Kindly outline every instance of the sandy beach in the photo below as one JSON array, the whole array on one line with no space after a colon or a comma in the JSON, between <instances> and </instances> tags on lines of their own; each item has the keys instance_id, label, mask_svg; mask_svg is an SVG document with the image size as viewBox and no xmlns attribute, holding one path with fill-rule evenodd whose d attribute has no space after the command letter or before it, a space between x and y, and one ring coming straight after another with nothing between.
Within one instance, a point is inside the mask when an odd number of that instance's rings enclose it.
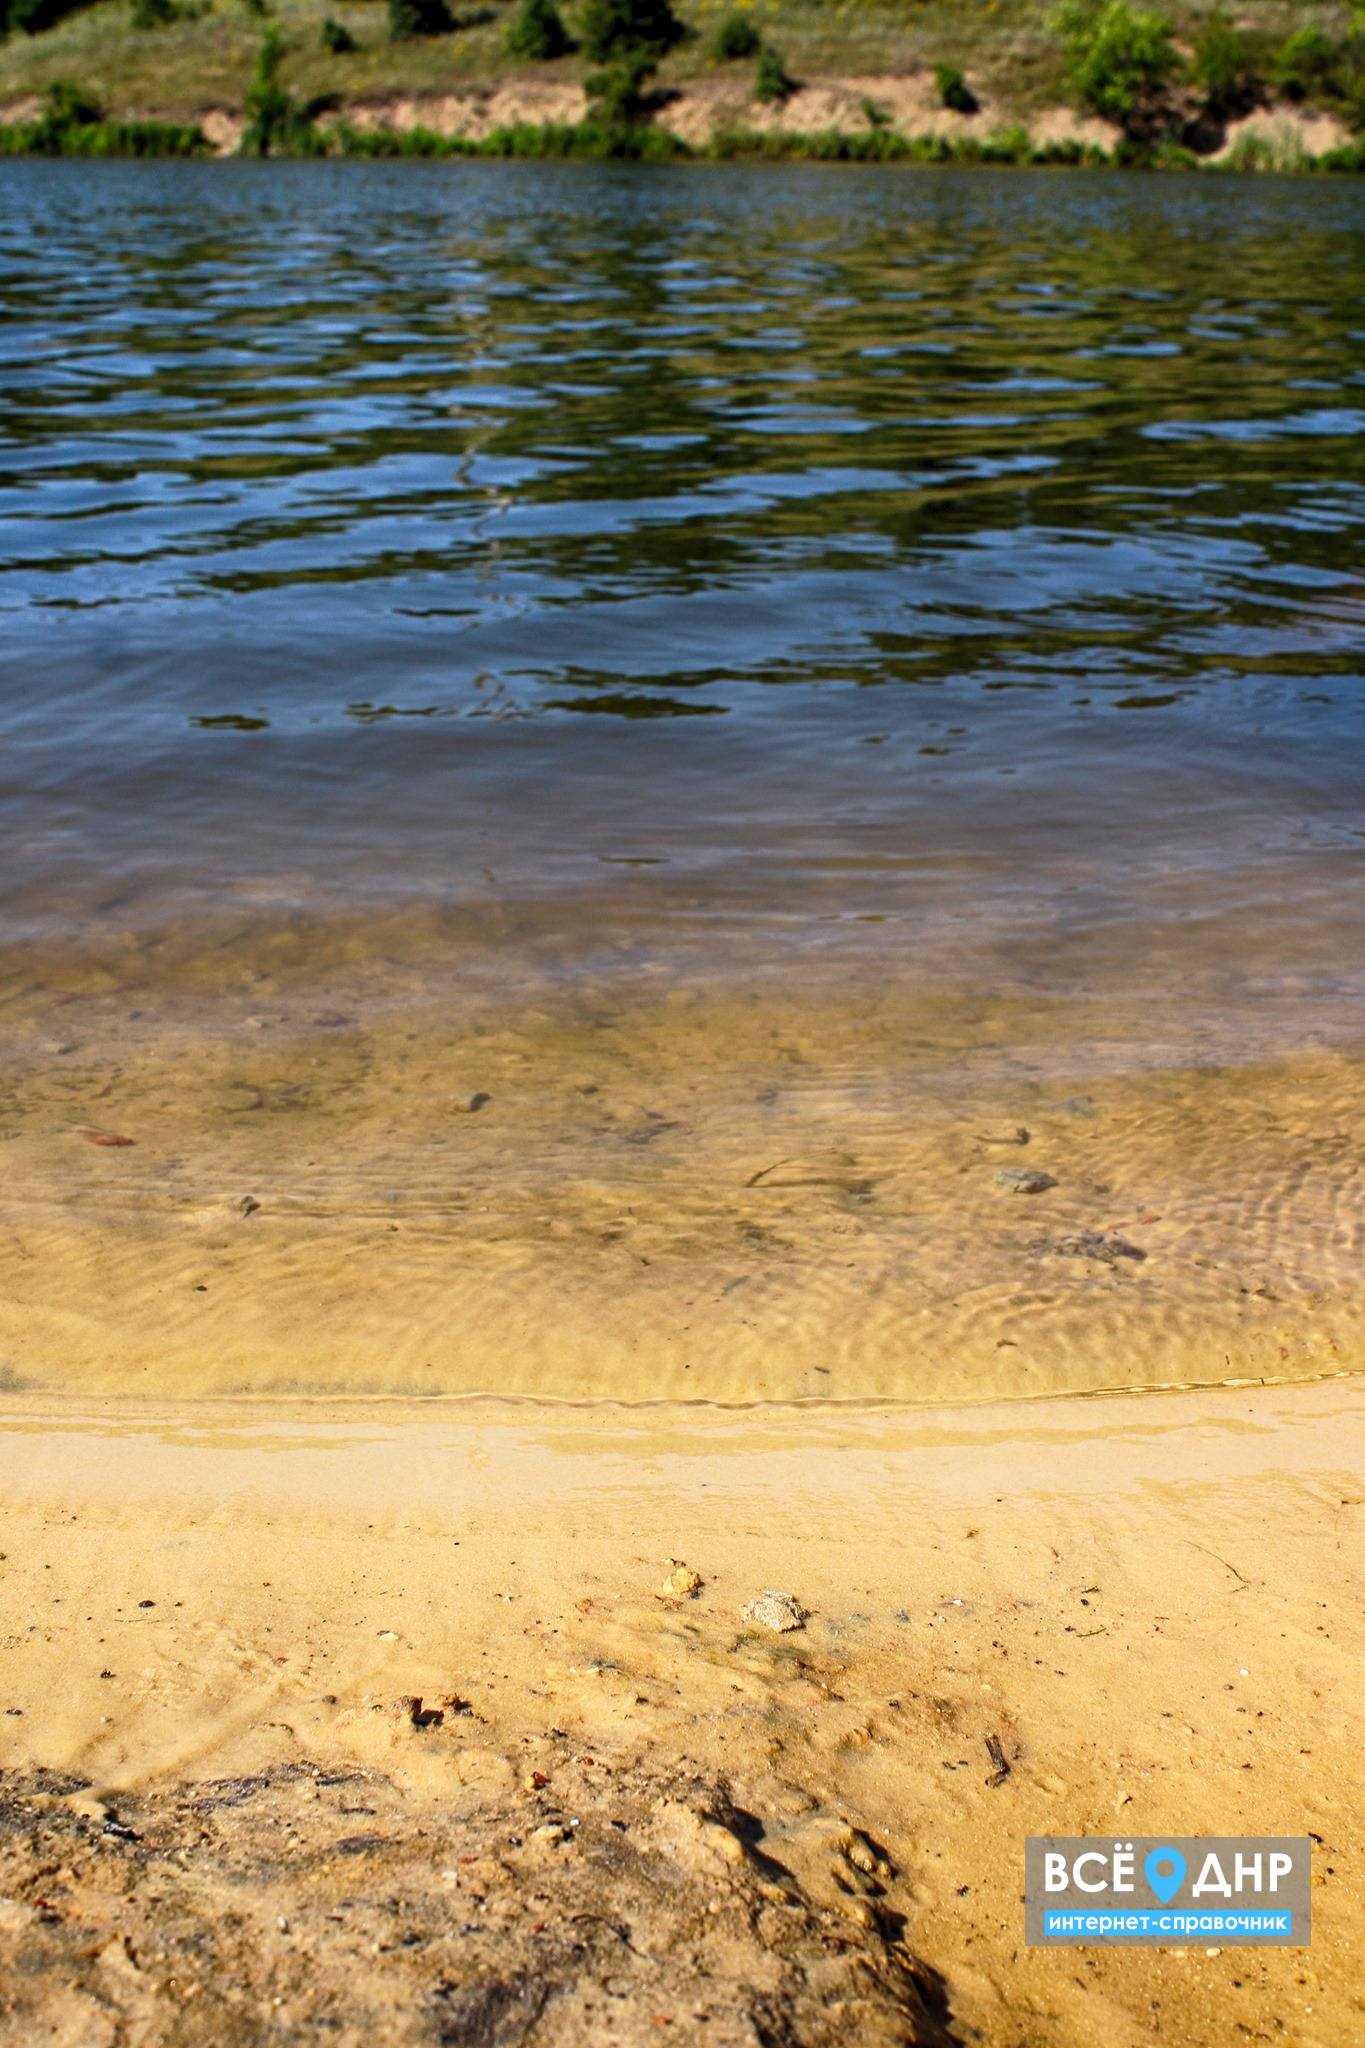
<instances>
[{"instance_id":1,"label":"sandy beach","mask_svg":"<svg viewBox=\"0 0 1365 2048\"><path fill-rule=\"evenodd\" d=\"M982 1405L968 1410L602 1408L490 1402L198 1402L164 1410L12 1396L4 1419L2 2039L76 2042L386 2040L976 2041L1054 2044L1344 2042L1361 2027L1360 1543L1362 1420L1353 1382L1319 1386ZM1020 1899L1025 1834L1162 1831L1176 1825L1211 1833L1313 1832L1317 1845L1312 1950L1026 1951ZM774 1634L741 1613L767 1587L796 1595L805 1626Z\"/></svg>"},{"instance_id":2,"label":"sandy beach","mask_svg":"<svg viewBox=\"0 0 1365 2048\"><path fill-rule=\"evenodd\" d=\"M0 2048L1348 2048L1365 2037L1361 1345L1365 1051L1362 928L1361 180L930 166L324 159L278 163L5 161L0 735ZM136 112L173 102L105 85L95 46L193 69L190 110L252 103L299 150L318 140L300 94L459 128L503 22L390 42L379 10L344 57L303 0L270 21L148 4L9 39L11 70L88 49L62 76ZM1312 1836L1312 1944L1052 1945L1025 1942L1025 1841ZM764 122L915 126L925 109L882 33L806 9L776 43L801 85ZM758 78L696 56L702 86L658 114L709 133ZM916 69L967 54L975 29L930 10ZM61 133L124 149L148 137L77 115Z\"/></svg>"}]
</instances>

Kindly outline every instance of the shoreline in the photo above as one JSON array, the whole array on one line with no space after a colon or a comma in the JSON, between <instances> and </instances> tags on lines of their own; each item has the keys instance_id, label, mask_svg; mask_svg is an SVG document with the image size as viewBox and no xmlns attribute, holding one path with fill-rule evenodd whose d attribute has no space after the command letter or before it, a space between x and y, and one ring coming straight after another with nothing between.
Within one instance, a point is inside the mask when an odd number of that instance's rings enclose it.
<instances>
[{"instance_id":1,"label":"shoreline","mask_svg":"<svg viewBox=\"0 0 1365 2048\"><path fill-rule=\"evenodd\" d=\"M176 123L153 117L88 124L52 137L40 120L0 123L0 161L88 160L149 161L362 161L579 160L665 164L810 162L927 168L1011 168L1239 175L1346 176L1365 173L1365 138L1348 138L1316 153L1303 146L1293 122L1252 131L1238 146L1204 157L1174 143L1147 147L1116 139L1111 147L1076 135L1041 139L1026 125L960 135L871 127L865 129L738 126L716 129L697 142L659 122L608 132L591 122L518 122L467 135L413 121L393 126L363 106L360 126L345 118L310 135L306 146L273 147L268 157L239 150L240 117L224 116L211 131L198 122Z\"/></svg>"},{"instance_id":2,"label":"shoreline","mask_svg":"<svg viewBox=\"0 0 1365 2048\"><path fill-rule=\"evenodd\" d=\"M254 1933L230 1961L245 2006L280 2011L279 2039L304 2038L322 1988L370 1999L405 1955L405 2039L419 2040L437 1979L474 1991L486 1958L460 1931L496 1922L498 1968L513 1979L575 1909L619 1914L645 1957L723 1922L736 1940L778 1902L808 1954L861 1956L859 2040L930 2040L919 1992L932 1993L945 2040L1166 2041L1174 2005L1188 2048L1231 2041L1241 2017L1277 2010L1295 2048L1345 2037L1355 2017L1361 1805L1351 1680L1361 1649L1351 1565L1365 1427L1357 1390L1336 1386L977 1408L857 1424L846 1416L576 1413L433 1415L422 1404L329 1422L304 1406L191 1404L76 1418L70 1403L6 1404L6 1551L0 1593L10 1654L0 1734L4 1792L38 1820L29 1847L0 1846L0 1954L51 1944L24 2023L51 2023L58 1997L99 2000L109 2041L156 2039L200 1968L183 1938L201 1911L228 1912L219 1946L233 1942L245 1899L231 1872L252 1869ZM1075 1960L1021 1948L1018 1896L1025 1833L1169 1830L1178 1819L1209 1833L1316 1831L1313 1950L1103 1951ZM648 1971L612 1992L613 1954L593 1948L574 1962L554 2038L569 2040L595 1998L653 2028L661 1981ZM670 2039L728 2041L743 2020L720 1974L708 2018L671 2003ZM808 1612L803 1630L773 1637L744 1622L741 1607L766 1585L792 1590ZM738 1966L741 1990L776 1965L772 1931ZM703 1580L694 1598L664 1594L675 1560ZM56 1978L61 1941L84 1957L68 1992ZM1001 1742L1010 1772L995 1783L985 1737ZM613 1829L640 1861L628 1869L610 1856Z\"/></svg>"},{"instance_id":3,"label":"shoreline","mask_svg":"<svg viewBox=\"0 0 1365 2048\"><path fill-rule=\"evenodd\" d=\"M511 1421L527 1415L606 1416L624 1425L642 1417L667 1419L696 1415L771 1420L805 1418L853 1421L922 1420L947 1412L964 1417L996 1409L1028 1411L1057 1403L1106 1403L1349 1386L1365 1377L1365 1365L1317 1371L1145 1382L984 1392L978 1395L875 1393L845 1397L778 1395L747 1399L679 1394L614 1398L600 1393L560 1395L547 1391L438 1390L425 1393L404 1388L319 1388L314 1390L265 1387L189 1391L173 1396L178 1412L231 1417L245 1398L266 1412L328 1413L349 1424L372 1411ZM67 1391L15 1381L0 1387L7 1410L16 1421L82 1414L92 1420L143 1422L158 1397L134 1391L92 1387Z\"/></svg>"},{"instance_id":4,"label":"shoreline","mask_svg":"<svg viewBox=\"0 0 1365 2048\"><path fill-rule=\"evenodd\" d=\"M930 934L893 970L856 939L787 988L736 978L729 943L662 929L637 897L600 903L590 932L575 934L557 915L446 926L400 920L263 936L256 922L163 945L134 938L83 962L23 954L6 1020L7 1286L0 1319L9 1394L446 1399L497 1390L531 1401L711 1404L745 1414L782 1402L835 1411L1139 1388L1325 1381L1354 1368L1359 1317L1354 1156L1365 1078L1350 1004L1313 999L1333 931L1289 955L1271 930L1264 963L1205 918L1198 959L1180 972L1187 1044L1175 1044L1102 930L1065 948L1015 930L1002 957L979 899L977 954ZM1290 994L1247 1021L1236 992L1258 973Z\"/></svg>"},{"instance_id":5,"label":"shoreline","mask_svg":"<svg viewBox=\"0 0 1365 2048\"><path fill-rule=\"evenodd\" d=\"M1077 168L1339 173L1365 171L1365 139L1333 108L1270 97L1200 125L1143 138L1118 121L1066 100L1039 100L984 85L970 113L940 104L929 69L824 72L789 84L782 98L765 103L721 67L665 79L629 117L606 116L576 78L461 75L420 89L369 86L302 99L281 89L288 114L265 139L250 136L247 100L192 101L178 108L116 92L117 111L106 110L104 86L87 87L74 56L72 73L0 104L0 157L43 156L254 158L586 158L657 161L825 161Z\"/></svg>"},{"instance_id":6,"label":"shoreline","mask_svg":"<svg viewBox=\"0 0 1365 2048\"><path fill-rule=\"evenodd\" d=\"M1152 46L1130 45L1145 15L1099 27L1031 0L966 10L934 1L910 13L880 6L835 15L774 0L691 0L651 28L621 19L607 35L573 0L554 28L527 26L511 0L459 15L435 0L424 23L402 7L327 13L322 0L286 0L236 16L206 0L147 0L143 13L51 0L50 26L0 50L0 148L51 154L489 155L1100 164L1271 170L1360 170L1365 163L1360 107L1362 52L1346 6L1326 10L1310 33L1283 0L1254 0L1233 25L1211 0L1200 0L1176 22L1152 15Z\"/></svg>"}]
</instances>

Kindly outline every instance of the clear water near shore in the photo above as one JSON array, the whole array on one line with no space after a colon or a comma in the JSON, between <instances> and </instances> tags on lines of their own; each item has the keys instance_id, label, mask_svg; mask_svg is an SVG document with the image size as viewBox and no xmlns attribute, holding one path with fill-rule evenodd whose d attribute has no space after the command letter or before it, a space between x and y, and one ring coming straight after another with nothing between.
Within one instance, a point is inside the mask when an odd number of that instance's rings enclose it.
<instances>
[{"instance_id":1,"label":"clear water near shore","mask_svg":"<svg viewBox=\"0 0 1365 2048\"><path fill-rule=\"evenodd\" d=\"M490 165L81 166L3 166L0 772L4 827L6 1369L18 1383L123 1390L508 1390L620 1398L948 1398L1345 1370L1358 1324L1361 934L1363 196L1348 188L977 173Z\"/></svg>"}]
</instances>

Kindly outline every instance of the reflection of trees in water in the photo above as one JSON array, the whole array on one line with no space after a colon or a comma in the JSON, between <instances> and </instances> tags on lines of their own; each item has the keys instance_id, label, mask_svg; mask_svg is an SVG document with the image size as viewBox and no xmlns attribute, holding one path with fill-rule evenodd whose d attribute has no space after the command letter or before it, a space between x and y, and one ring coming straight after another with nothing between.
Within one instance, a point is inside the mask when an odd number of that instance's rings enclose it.
<instances>
[{"instance_id":1,"label":"reflection of trees in water","mask_svg":"<svg viewBox=\"0 0 1365 2048\"><path fill-rule=\"evenodd\" d=\"M203 183L200 209L183 206L170 179L147 182L139 202L53 231L87 265L79 290L26 270L11 279L18 308L44 321L63 380L31 381L12 410L17 437L43 471L135 493L148 530L137 570L182 597L374 584L433 634L491 626L503 633L491 672L536 671L533 696L582 661L554 644L564 612L700 599L727 623L728 650L680 643L651 676L673 694L731 678L925 681L967 675L998 687L1033 687L1072 670L1127 693L1156 660L1167 684L1238 664L1217 626L1232 623L1268 665L1298 657L1275 575L1343 575L1353 559L1360 232L1332 194L1243 215L1237 192L1066 174L716 172L575 166L325 167ZM738 611L762 597L804 620L802 632L745 632ZM1317 663L1349 665L1351 648L1317 642ZM603 684L619 685L622 663L604 650Z\"/></svg>"}]
</instances>

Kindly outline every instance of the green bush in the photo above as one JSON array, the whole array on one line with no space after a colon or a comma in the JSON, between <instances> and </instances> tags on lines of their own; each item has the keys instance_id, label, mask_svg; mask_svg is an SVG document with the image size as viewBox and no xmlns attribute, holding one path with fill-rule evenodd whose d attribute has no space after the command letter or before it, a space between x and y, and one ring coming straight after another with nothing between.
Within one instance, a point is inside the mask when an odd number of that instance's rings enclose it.
<instances>
[{"instance_id":1,"label":"green bush","mask_svg":"<svg viewBox=\"0 0 1365 2048\"><path fill-rule=\"evenodd\" d=\"M1232 147L1220 161L1220 168L1236 172L1301 172L1315 169L1315 162L1296 135L1286 131L1277 135L1245 133L1238 137Z\"/></svg>"},{"instance_id":2,"label":"green bush","mask_svg":"<svg viewBox=\"0 0 1365 2048\"><path fill-rule=\"evenodd\" d=\"M554 0L522 0L507 30L506 47L510 54L531 61L553 61L565 55L574 47Z\"/></svg>"},{"instance_id":3,"label":"green bush","mask_svg":"<svg viewBox=\"0 0 1365 2048\"><path fill-rule=\"evenodd\" d=\"M359 46L348 28L329 16L324 18L320 30L320 44L323 49L333 55L353 54Z\"/></svg>"},{"instance_id":4,"label":"green bush","mask_svg":"<svg viewBox=\"0 0 1365 2048\"><path fill-rule=\"evenodd\" d=\"M1034 147L1028 129L1021 124L994 132L980 142L980 161L989 164L1027 164L1034 160Z\"/></svg>"},{"instance_id":5,"label":"green bush","mask_svg":"<svg viewBox=\"0 0 1365 2048\"><path fill-rule=\"evenodd\" d=\"M647 128L643 119L648 109L646 85L661 57L687 34L667 0L587 0L581 19L583 44L589 56L604 67L584 80L592 104L587 120L575 131L584 153L608 156L676 155L677 151L667 131Z\"/></svg>"},{"instance_id":6,"label":"green bush","mask_svg":"<svg viewBox=\"0 0 1365 2048\"><path fill-rule=\"evenodd\" d=\"M1210 113L1218 117L1244 109L1255 101L1259 87L1254 57L1244 35L1235 28L1222 8L1218 6L1208 18L1195 41L1191 71L1192 77Z\"/></svg>"},{"instance_id":7,"label":"green bush","mask_svg":"<svg viewBox=\"0 0 1365 2048\"><path fill-rule=\"evenodd\" d=\"M1273 82L1280 93L1293 100L1327 97L1335 90L1338 80L1339 53L1336 45L1320 29L1305 27L1293 32L1279 49L1273 61Z\"/></svg>"},{"instance_id":8,"label":"green bush","mask_svg":"<svg viewBox=\"0 0 1365 2048\"><path fill-rule=\"evenodd\" d=\"M325 144L313 125L321 101L301 106L278 79L286 48L277 25L270 26L259 51L255 76L244 102L245 123L240 148L242 155L264 157L274 155L316 155L325 153Z\"/></svg>"},{"instance_id":9,"label":"green bush","mask_svg":"<svg viewBox=\"0 0 1365 2048\"><path fill-rule=\"evenodd\" d=\"M49 86L44 97L44 104L36 124L55 134L67 129L98 124L104 119L104 109L100 102L84 88L70 80L57 80Z\"/></svg>"},{"instance_id":10,"label":"green bush","mask_svg":"<svg viewBox=\"0 0 1365 2048\"><path fill-rule=\"evenodd\" d=\"M131 0L130 13L130 24L135 31L149 31L162 27L172 25L182 17L175 0Z\"/></svg>"},{"instance_id":11,"label":"green bush","mask_svg":"<svg viewBox=\"0 0 1365 2048\"><path fill-rule=\"evenodd\" d=\"M96 99L71 81L57 81L48 88L41 113L31 121L0 127L0 155L37 155L95 157L185 156L204 152L208 146L198 125L147 121L109 121Z\"/></svg>"},{"instance_id":12,"label":"green bush","mask_svg":"<svg viewBox=\"0 0 1365 2048\"><path fill-rule=\"evenodd\" d=\"M1357 132L1365 131L1365 5L1356 11L1355 23L1343 41L1337 43L1317 28L1303 28L1290 35L1274 56L1271 69L1274 86L1283 96L1297 102L1310 101L1331 103Z\"/></svg>"},{"instance_id":13,"label":"green bush","mask_svg":"<svg viewBox=\"0 0 1365 2048\"><path fill-rule=\"evenodd\" d=\"M750 15L733 9L721 18L714 31L710 45L710 56L717 62L741 61L756 56L761 48L761 35Z\"/></svg>"},{"instance_id":14,"label":"green bush","mask_svg":"<svg viewBox=\"0 0 1365 2048\"><path fill-rule=\"evenodd\" d=\"M1178 74L1182 63L1173 43L1170 23L1162 15L1132 7L1127 0L1066 0L1053 17L1054 26L1067 43L1071 83L1083 101L1101 115L1123 122L1135 113L1143 100L1155 95Z\"/></svg>"},{"instance_id":15,"label":"green bush","mask_svg":"<svg viewBox=\"0 0 1365 2048\"><path fill-rule=\"evenodd\" d=\"M283 41L277 27L271 26L259 50L255 75L244 101L245 124L241 145L241 154L266 156L284 136L294 117L293 98L280 83L278 76L284 53Z\"/></svg>"},{"instance_id":16,"label":"green bush","mask_svg":"<svg viewBox=\"0 0 1365 2048\"><path fill-rule=\"evenodd\" d=\"M950 110L966 115L971 115L978 111L979 103L960 69L948 63L939 63L934 66L935 87L941 104Z\"/></svg>"},{"instance_id":17,"label":"green bush","mask_svg":"<svg viewBox=\"0 0 1365 2048\"><path fill-rule=\"evenodd\" d=\"M784 103L795 90L795 82L788 74L781 54L770 46L764 45L760 52L754 76L753 99L763 102Z\"/></svg>"},{"instance_id":18,"label":"green bush","mask_svg":"<svg viewBox=\"0 0 1365 2048\"><path fill-rule=\"evenodd\" d=\"M1169 171L1198 169L1200 160L1194 151L1168 136L1158 140L1147 159L1146 167L1155 170Z\"/></svg>"},{"instance_id":19,"label":"green bush","mask_svg":"<svg viewBox=\"0 0 1365 2048\"><path fill-rule=\"evenodd\" d=\"M647 84L655 68L652 56L646 51L637 50L623 55L585 80L585 89L592 103L588 119L592 128L619 138L624 130L632 128L643 120L648 108ZM605 153L623 153L615 150Z\"/></svg>"},{"instance_id":20,"label":"green bush","mask_svg":"<svg viewBox=\"0 0 1365 2048\"><path fill-rule=\"evenodd\" d=\"M1359 139L1325 152L1318 158L1318 167L1329 172L1365 172L1365 139Z\"/></svg>"},{"instance_id":21,"label":"green bush","mask_svg":"<svg viewBox=\"0 0 1365 2048\"><path fill-rule=\"evenodd\" d=\"M448 34L454 30L455 23L445 0L388 0L387 16L389 37L393 42Z\"/></svg>"},{"instance_id":22,"label":"green bush","mask_svg":"<svg viewBox=\"0 0 1365 2048\"><path fill-rule=\"evenodd\" d=\"M586 0L581 19L581 39L586 53L595 63L608 64L631 53L647 53L657 61L683 39L687 31L667 0Z\"/></svg>"},{"instance_id":23,"label":"green bush","mask_svg":"<svg viewBox=\"0 0 1365 2048\"><path fill-rule=\"evenodd\" d=\"M4 8L4 0L0 0L0 33L18 31L33 37L49 29L68 16L89 4L89 0L8 0L8 7Z\"/></svg>"}]
</instances>

